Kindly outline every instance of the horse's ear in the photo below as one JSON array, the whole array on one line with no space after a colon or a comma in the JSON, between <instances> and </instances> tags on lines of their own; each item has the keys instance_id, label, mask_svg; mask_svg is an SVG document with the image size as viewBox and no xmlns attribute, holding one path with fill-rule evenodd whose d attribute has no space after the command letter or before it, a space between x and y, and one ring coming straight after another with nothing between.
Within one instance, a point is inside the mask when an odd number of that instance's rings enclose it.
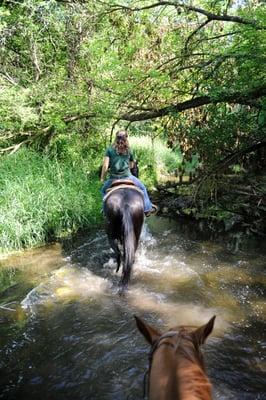
<instances>
[{"instance_id":1,"label":"horse's ear","mask_svg":"<svg viewBox=\"0 0 266 400\"><path fill-rule=\"evenodd\" d=\"M137 316L134 316L136 321L137 326L139 330L150 344L153 344L161 335L161 333L151 326L147 324Z\"/></svg>"},{"instance_id":2,"label":"horse's ear","mask_svg":"<svg viewBox=\"0 0 266 400\"><path fill-rule=\"evenodd\" d=\"M205 341L208 336L209 336L213 329L214 323L216 316L213 316L208 322L208 323L195 330L194 333L197 343L200 345L204 344Z\"/></svg>"}]
</instances>

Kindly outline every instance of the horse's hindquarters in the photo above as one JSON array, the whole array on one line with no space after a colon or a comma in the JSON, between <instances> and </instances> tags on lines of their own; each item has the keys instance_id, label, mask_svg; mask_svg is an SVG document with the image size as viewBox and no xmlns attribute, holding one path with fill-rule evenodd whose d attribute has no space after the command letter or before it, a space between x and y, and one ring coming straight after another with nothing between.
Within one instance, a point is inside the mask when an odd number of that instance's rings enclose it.
<instances>
[{"instance_id":1,"label":"horse's hindquarters","mask_svg":"<svg viewBox=\"0 0 266 400\"><path fill-rule=\"evenodd\" d=\"M131 269L135 259L135 254L138 244L144 219L144 206L142 194L132 188L122 188L116 190L110 194L105 203L105 207L107 220L107 232L110 244L115 253L118 266L117 269L118 271L121 261L123 261L123 269L121 279L121 283L123 287L126 287L130 279ZM118 244L118 240L122 245L123 253L121 254Z\"/></svg>"}]
</instances>

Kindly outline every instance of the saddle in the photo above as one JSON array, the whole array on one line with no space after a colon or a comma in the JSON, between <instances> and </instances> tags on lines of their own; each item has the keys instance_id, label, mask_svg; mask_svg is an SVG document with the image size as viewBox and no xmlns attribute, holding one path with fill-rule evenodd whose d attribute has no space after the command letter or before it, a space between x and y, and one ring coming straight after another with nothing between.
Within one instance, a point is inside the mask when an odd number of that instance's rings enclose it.
<instances>
[{"instance_id":1,"label":"saddle","mask_svg":"<svg viewBox=\"0 0 266 400\"><path fill-rule=\"evenodd\" d=\"M110 195L110 194L119 189L130 188L128 189L133 189L137 191L143 195L143 193L141 189L134 184L135 183L130 180L122 179L118 179L113 181L111 186L106 191L106 193L103 199L104 203L106 200Z\"/></svg>"},{"instance_id":2,"label":"saddle","mask_svg":"<svg viewBox=\"0 0 266 400\"><path fill-rule=\"evenodd\" d=\"M111 188L108 188L106 192L110 191L112 188L122 185L128 185L137 187L133 181L124 179L117 179L113 181L110 187Z\"/></svg>"}]
</instances>

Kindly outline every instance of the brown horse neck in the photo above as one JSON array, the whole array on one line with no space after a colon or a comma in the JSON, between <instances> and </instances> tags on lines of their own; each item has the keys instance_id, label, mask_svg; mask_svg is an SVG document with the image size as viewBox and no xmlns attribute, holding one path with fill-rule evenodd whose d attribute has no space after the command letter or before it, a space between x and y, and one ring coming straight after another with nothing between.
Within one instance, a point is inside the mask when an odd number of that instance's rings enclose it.
<instances>
[{"instance_id":1,"label":"brown horse neck","mask_svg":"<svg viewBox=\"0 0 266 400\"><path fill-rule=\"evenodd\" d=\"M181 400L212 400L211 385L206 373L202 354L197 342L191 335L185 333L181 334L182 339L176 355L178 362L178 368L179 398Z\"/></svg>"},{"instance_id":2,"label":"brown horse neck","mask_svg":"<svg viewBox=\"0 0 266 400\"><path fill-rule=\"evenodd\" d=\"M178 375L179 395L178 400L212 400L212 387L208 378L201 364L184 358L179 360L178 367Z\"/></svg>"},{"instance_id":3,"label":"brown horse neck","mask_svg":"<svg viewBox=\"0 0 266 400\"><path fill-rule=\"evenodd\" d=\"M174 356L173 358L173 349L163 346L158 349L154 355L152 364L151 369L149 387L149 400L174 400L179 399L178 394L178 389L176 384L177 380L176 371L176 361Z\"/></svg>"},{"instance_id":4,"label":"brown horse neck","mask_svg":"<svg viewBox=\"0 0 266 400\"><path fill-rule=\"evenodd\" d=\"M182 345L175 353L172 348L168 346L161 346L154 355L150 378L150 400L212 400L211 389L211 385L207 376L204 371L204 368L201 359L196 352L191 352L192 349L182 349Z\"/></svg>"}]
</instances>

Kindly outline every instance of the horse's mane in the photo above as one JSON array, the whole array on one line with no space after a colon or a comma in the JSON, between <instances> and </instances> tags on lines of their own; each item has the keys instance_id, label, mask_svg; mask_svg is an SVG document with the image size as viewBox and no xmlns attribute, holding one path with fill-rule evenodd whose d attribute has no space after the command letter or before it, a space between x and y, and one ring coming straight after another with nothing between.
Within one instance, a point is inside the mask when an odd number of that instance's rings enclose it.
<instances>
[{"instance_id":1,"label":"horse's mane","mask_svg":"<svg viewBox=\"0 0 266 400\"><path fill-rule=\"evenodd\" d=\"M200 348L199 344L193 335L193 333L185 332L181 332L181 338L180 343L177 349L177 353L179 357L179 386L182 394L182 398L187 399L193 400L204 399L210 399L211 385L206 374L205 369L203 357ZM186 361L190 362L186 365Z\"/></svg>"},{"instance_id":2,"label":"horse's mane","mask_svg":"<svg viewBox=\"0 0 266 400\"><path fill-rule=\"evenodd\" d=\"M204 369L204 363L202 354L200 348L199 344L196 341L194 336L193 338L193 333L189 332L188 333L187 327L182 327L179 331L180 342L178 347L177 348L177 352L181 355L186 359L194 363L199 363L202 368Z\"/></svg>"}]
</instances>

